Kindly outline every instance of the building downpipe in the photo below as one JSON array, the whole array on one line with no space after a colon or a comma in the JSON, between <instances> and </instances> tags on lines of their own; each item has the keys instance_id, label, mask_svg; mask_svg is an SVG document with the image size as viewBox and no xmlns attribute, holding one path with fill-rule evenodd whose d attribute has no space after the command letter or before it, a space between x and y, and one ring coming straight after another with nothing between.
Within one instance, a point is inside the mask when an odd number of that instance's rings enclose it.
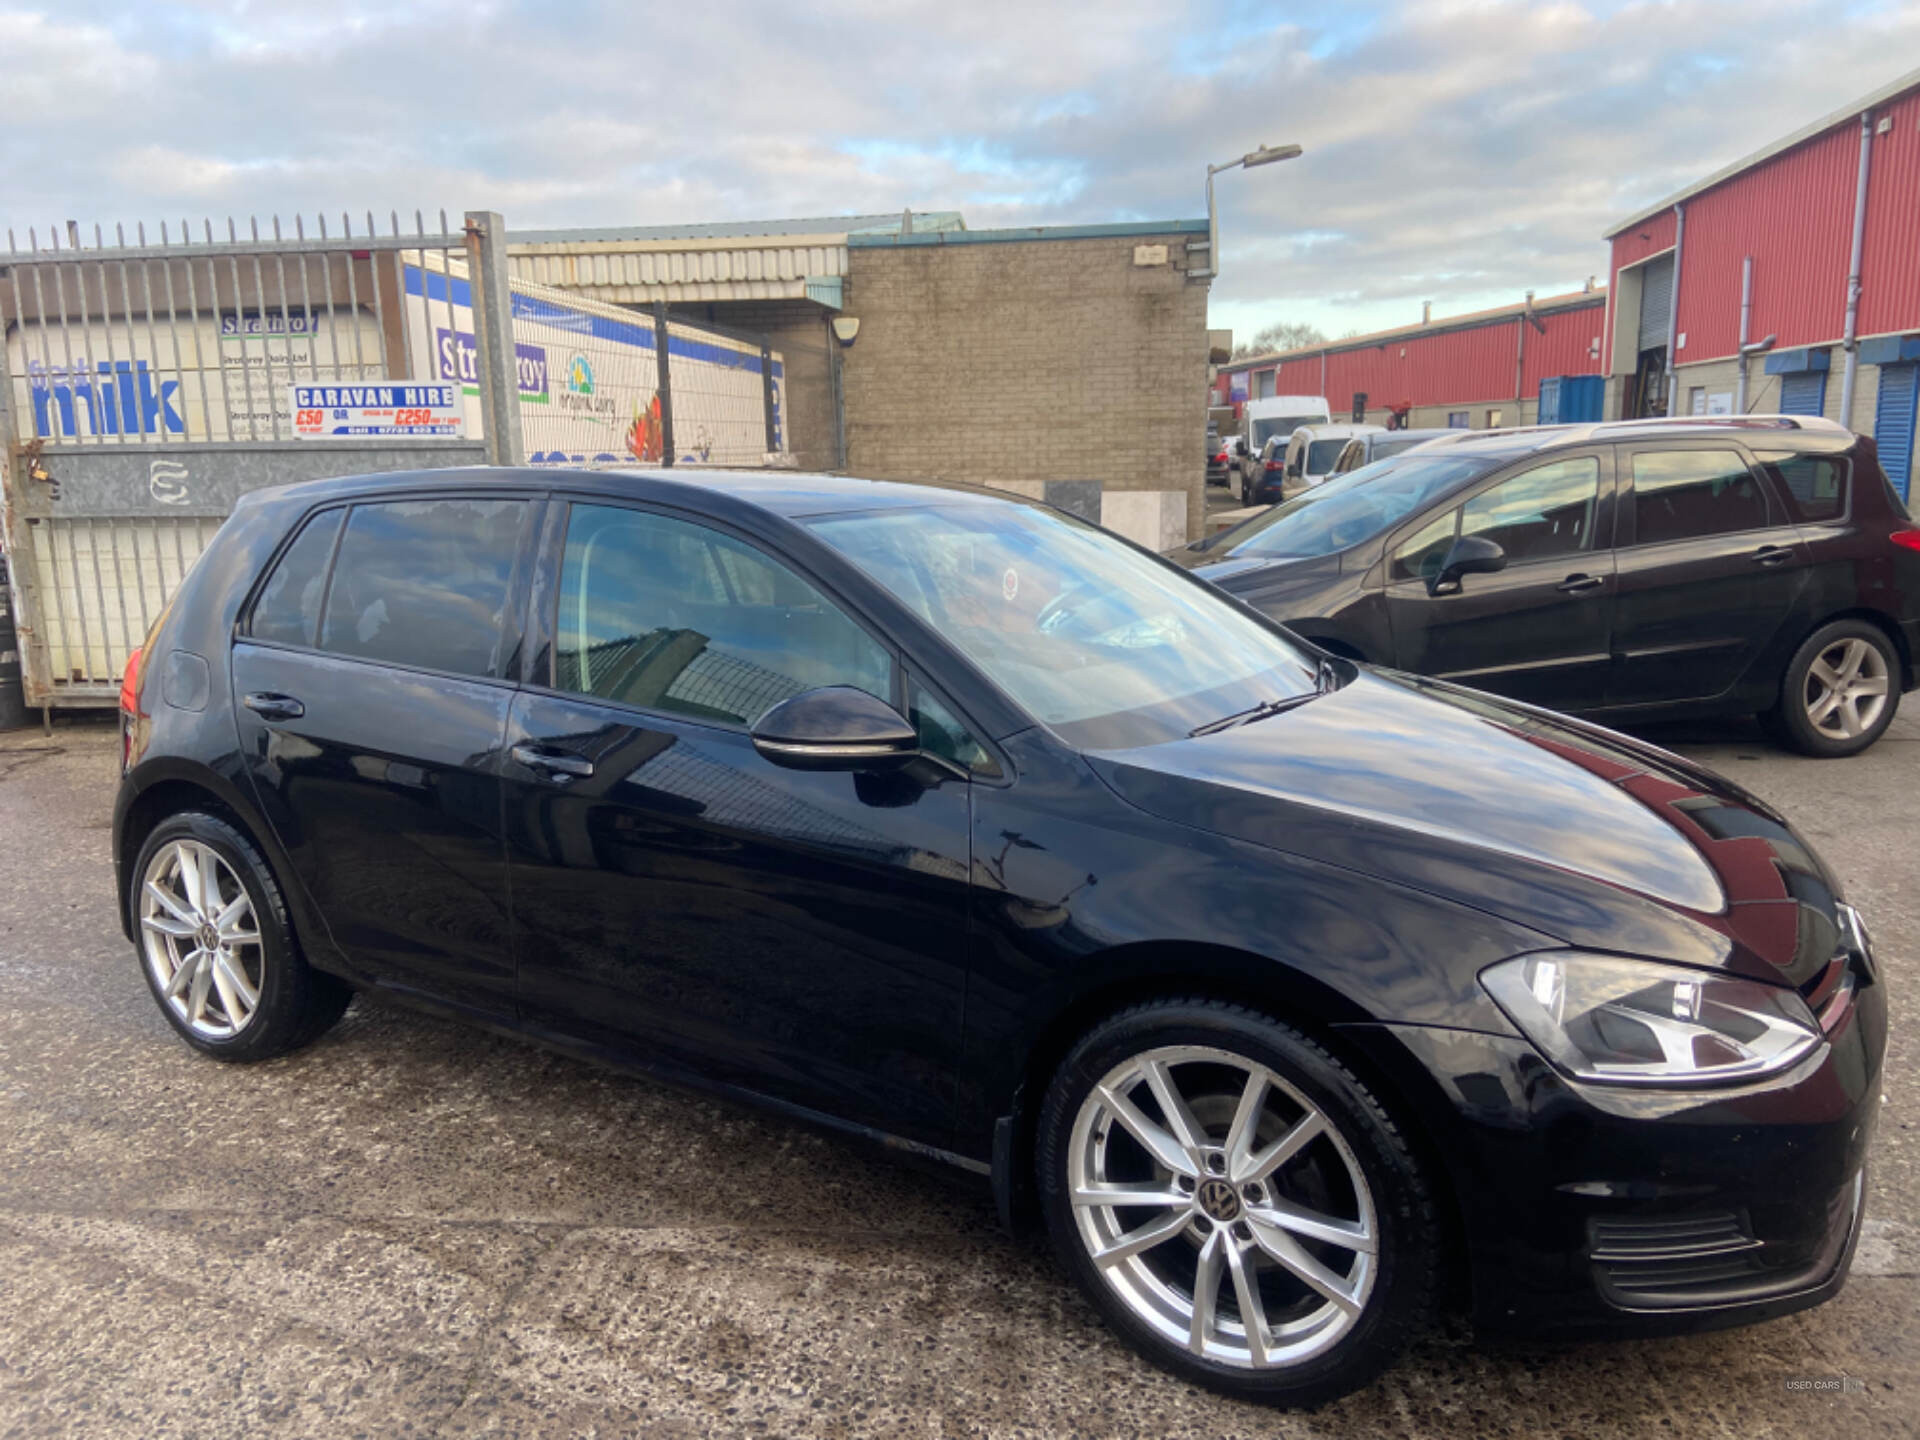
<instances>
[{"instance_id":1,"label":"building downpipe","mask_svg":"<svg viewBox=\"0 0 1920 1440\"><path fill-rule=\"evenodd\" d=\"M1739 366L1737 376L1734 415L1746 415L1750 358L1748 351L1750 332L1752 293L1753 261L1750 255L1743 258L1738 341Z\"/></svg>"},{"instance_id":2,"label":"building downpipe","mask_svg":"<svg viewBox=\"0 0 1920 1440\"><path fill-rule=\"evenodd\" d=\"M1873 111L1862 111L1860 122L1860 148L1842 345L1844 354L1839 423L1850 427L1858 364L1858 312L1861 293L1865 222L1873 132Z\"/></svg>"},{"instance_id":3,"label":"building downpipe","mask_svg":"<svg viewBox=\"0 0 1920 1440\"><path fill-rule=\"evenodd\" d=\"M1665 415L1672 418L1675 408L1674 402L1677 392L1677 356L1678 320L1682 290L1682 271L1685 219L1685 205L1683 201L1674 205L1676 221L1673 261L1673 275L1669 303L1669 321L1667 333L1664 384Z\"/></svg>"}]
</instances>

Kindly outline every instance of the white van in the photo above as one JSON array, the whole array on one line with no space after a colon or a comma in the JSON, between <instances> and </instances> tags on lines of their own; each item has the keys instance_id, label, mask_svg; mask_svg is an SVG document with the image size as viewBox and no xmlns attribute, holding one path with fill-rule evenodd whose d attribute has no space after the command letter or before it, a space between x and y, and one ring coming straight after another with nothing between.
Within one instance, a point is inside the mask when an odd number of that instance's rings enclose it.
<instances>
[{"instance_id":1,"label":"white van","mask_svg":"<svg viewBox=\"0 0 1920 1440\"><path fill-rule=\"evenodd\" d=\"M1387 433L1384 426L1366 424L1320 424L1296 426L1288 440L1285 456L1282 496L1289 499L1307 489L1320 484L1334 473L1337 462L1350 441L1358 437Z\"/></svg>"},{"instance_id":2,"label":"white van","mask_svg":"<svg viewBox=\"0 0 1920 1440\"><path fill-rule=\"evenodd\" d=\"M1269 439L1289 437L1296 427L1305 424L1325 424L1331 421L1326 397L1292 396L1274 396L1248 400L1243 406L1243 430L1249 453L1258 457Z\"/></svg>"}]
</instances>

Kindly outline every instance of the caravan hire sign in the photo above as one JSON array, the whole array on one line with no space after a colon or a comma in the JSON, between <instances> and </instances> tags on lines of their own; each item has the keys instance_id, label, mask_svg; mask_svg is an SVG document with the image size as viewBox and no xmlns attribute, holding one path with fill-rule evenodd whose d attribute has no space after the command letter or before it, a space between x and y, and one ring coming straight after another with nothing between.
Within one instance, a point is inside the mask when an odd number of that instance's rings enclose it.
<instances>
[{"instance_id":1,"label":"caravan hire sign","mask_svg":"<svg viewBox=\"0 0 1920 1440\"><path fill-rule=\"evenodd\" d=\"M295 384L289 388L296 437L301 439L344 438L395 438L458 436L463 432L464 408L457 397L457 385L441 383L348 384Z\"/></svg>"}]
</instances>

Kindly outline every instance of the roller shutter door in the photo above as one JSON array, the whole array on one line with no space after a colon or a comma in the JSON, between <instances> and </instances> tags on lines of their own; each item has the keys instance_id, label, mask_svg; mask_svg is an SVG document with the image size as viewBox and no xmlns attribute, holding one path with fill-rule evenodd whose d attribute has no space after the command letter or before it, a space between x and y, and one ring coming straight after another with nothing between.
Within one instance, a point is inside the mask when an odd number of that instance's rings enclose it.
<instances>
[{"instance_id":1,"label":"roller shutter door","mask_svg":"<svg viewBox=\"0 0 1920 1440\"><path fill-rule=\"evenodd\" d=\"M1672 301L1674 268L1672 255L1647 263L1643 271L1637 349L1641 351L1663 347L1667 344Z\"/></svg>"},{"instance_id":2,"label":"roller shutter door","mask_svg":"<svg viewBox=\"0 0 1920 1440\"><path fill-rule=\"evenodd\" d=\"M1821 416L1824 411L1824 397L1827 375L1827 371L1806 371L1781 376L1780 413L1790 415Z\"/></svg>"},{"instance_id":3,"label":"roller shutter door","mask_svg":"<svg viewBox=\"0 0 1920 1440\"><path fill-rule=\"evenodd\" d=\"M1882 466L1892 484L1903 499L1908 498L1914 450L1917 399L1920 395L1920 364L1901 364L1882 367L1880 371L1874 435Z\"/></svg>"}]
</instances>

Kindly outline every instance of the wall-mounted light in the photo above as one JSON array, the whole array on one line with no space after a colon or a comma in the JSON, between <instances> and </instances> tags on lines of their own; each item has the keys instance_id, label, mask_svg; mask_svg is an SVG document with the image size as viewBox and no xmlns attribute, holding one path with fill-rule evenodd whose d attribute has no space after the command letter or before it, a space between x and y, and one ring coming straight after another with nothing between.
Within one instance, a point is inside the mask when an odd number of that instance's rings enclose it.
<instances>
[{"instance_id":1,"label":"wall-mounted light","mask_svg":"<svg viewBox=\"0 0 1920 1440\"><path fill-rule=\"evenodd\" d=\"M860 328L860 321L856 316L834 316L829 323L834 337L843 348L850 348L854 343Z\"/></svg>"}]
</instances>

